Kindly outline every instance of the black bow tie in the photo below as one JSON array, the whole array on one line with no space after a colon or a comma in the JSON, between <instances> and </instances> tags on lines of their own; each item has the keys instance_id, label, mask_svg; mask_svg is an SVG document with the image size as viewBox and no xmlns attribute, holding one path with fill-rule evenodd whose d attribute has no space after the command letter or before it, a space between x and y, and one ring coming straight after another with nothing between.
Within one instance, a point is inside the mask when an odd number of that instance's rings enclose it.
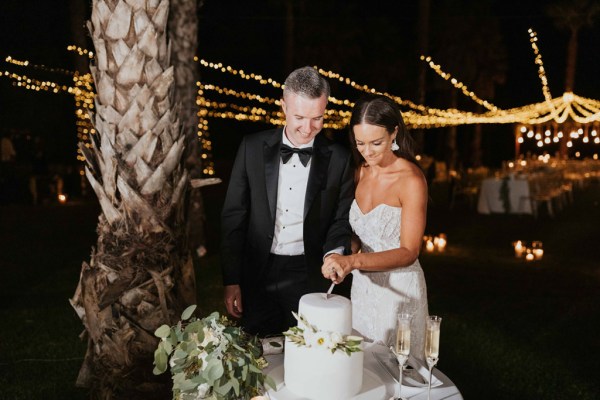
<instances>
[{"instance_id":1,"label":"black bow tie","mask_svg":"<svg viewBox=\"0 0 600 400\"><path fill-rule=\"evenodd\" d=\"M282 160L284 164L287 163L294 153L298 154L300 160L302 164L306 167L311 158L312 152L312 147L300 148L293 148L287 145L282 144L280 149L281 155Z\"/></svg>"}]
</instances>

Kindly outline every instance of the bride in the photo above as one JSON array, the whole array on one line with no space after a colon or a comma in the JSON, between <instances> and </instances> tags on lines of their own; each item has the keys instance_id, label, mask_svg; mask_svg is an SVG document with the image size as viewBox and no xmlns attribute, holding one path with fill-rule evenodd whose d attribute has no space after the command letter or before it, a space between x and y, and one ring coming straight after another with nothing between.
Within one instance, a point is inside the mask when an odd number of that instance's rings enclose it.
<instances>
[{"instance_id":1,"label":"bride","mask_svg":"<svg viewBox=\"0 0 600 400\"><path fill-rule=\"evenodd\" d=\"M338 284L349 274L353 274L351 293L353 308L353 327L368 340L386 345L393 343L395 337L396 315L401 312L407 312L413 315L411 325L411 354L419 359L424 359L425 322L428 312L426 285L418 257L426 222L427 195L427 183L414 157L412 140L408 134L397 104L386 96L379 95L361 99L354 107L350 123L350 138L356 163L356 190L349 217L355 236L353 240L353 255L343 256L335 254L327 257L322 267L322 275Z\"/></svg>"}]
</instances>

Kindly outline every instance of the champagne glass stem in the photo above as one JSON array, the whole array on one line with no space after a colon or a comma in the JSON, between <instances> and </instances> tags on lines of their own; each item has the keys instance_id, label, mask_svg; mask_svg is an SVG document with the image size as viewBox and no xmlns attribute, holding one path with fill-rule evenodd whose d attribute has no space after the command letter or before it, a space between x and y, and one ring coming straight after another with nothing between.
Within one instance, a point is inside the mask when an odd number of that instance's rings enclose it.
<instances>
[{"instance_id":1,"label":"champagne glass stem","mask_svg":"<svg viewBox=\"0 0 600 400\"><path fill-rule=\"evenodd\" d=\"M401 400L402 400L401 392L402 390L403 366L402 363L399 363L399 371L398 390L398 399Z\"/></svg>"},{"instance_id":2,"label":"champagne glass stem","mask_svg":"<svg viewBox=\"0 0 600 400\"><path fill-rule=\"evenodd\" d=\"M428 397L427 395L428 400L430 400L431 385L432 375L432 371L433 365L429 365L429 374L428 391Z\"/></svg>"}]
</instances>

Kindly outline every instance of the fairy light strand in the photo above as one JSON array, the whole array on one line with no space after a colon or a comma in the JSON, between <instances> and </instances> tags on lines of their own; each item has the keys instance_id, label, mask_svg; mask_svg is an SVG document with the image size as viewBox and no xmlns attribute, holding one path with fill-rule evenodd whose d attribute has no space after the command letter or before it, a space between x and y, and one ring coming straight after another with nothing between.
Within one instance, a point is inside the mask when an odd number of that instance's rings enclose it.
<instances>
[{"instance_id":1,"label":"fairy light strand","mask_svg":"<svg viewBox=\"0 0 600 400\"><path fill-rule=\"evenodd\" d=\"M459 81L450 74L442 70L440 65L436 64L432 59L432 57L428 56L421 55L420 59L428 64L431 69L438 75L447 81L448 81L456 88L462 91L464 95L470 98L478 104L491 111L498 111L499 109L494 105L487 101L480 98L472 91L468 89L467 85Z\"/></svg>"}]
</instances>

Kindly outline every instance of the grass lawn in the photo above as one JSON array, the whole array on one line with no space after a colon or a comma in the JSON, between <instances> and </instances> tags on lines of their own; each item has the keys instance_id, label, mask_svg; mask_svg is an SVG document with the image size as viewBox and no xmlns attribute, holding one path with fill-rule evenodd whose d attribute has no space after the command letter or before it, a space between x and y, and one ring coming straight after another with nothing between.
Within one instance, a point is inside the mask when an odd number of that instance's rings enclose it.
<instances>
[{"instance_id":1,"label":"grass lawn","mask_svg":"<svg viewBox=\"0 0 600 400\"><path fill-rule=\"evenodd\" d=\"M466 399L599 399L600 337L597 333L600 310L600 226L600 184L592 183L587 189L575 193L575 203L552 219L542 214L537 220L530 216L480 215L463 203L448 211L445 186L434 186L426 231L431 234L447 233L449 245L444 254L422 254L421 261L427 279L430 313L443 316L439 367L456 383ZM0 399L86 399L87 391L73 387L86 346L78 338L83 326L68 302L76 287L82 261L87 260L96 240L95 230L99 209L93 200L72 205L34 207L22 205L0 205ZM224 187L211 187L205 193L209 222L209 256L200 261L196 270L201 313L222 309L218 248L218 218ZM511 243L517 240L542 240L545 252L543 260L529 263L514 258Z\"/></svg>"}]
</instances>

